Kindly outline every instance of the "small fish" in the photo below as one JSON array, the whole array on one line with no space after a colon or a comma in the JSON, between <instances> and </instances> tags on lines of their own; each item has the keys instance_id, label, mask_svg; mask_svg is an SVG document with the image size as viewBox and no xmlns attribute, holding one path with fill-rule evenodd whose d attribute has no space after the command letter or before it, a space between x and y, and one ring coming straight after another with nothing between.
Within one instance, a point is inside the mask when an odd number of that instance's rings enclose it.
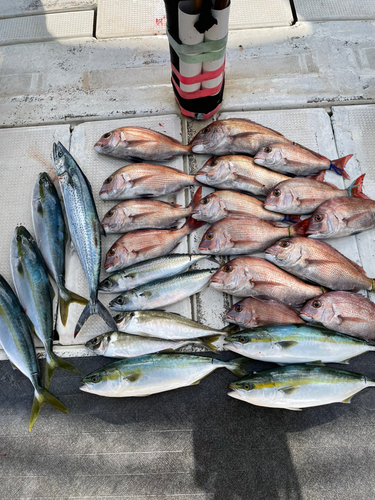
<instances>
[{"instance_id":1,"label":"small fish","mask_svg":"<svg viewBox=\"0 0 375 500\"><path fill-rule=\"evenodd\" d=\"M301 214L310 214L324 202L333 198L348 198L349 196L369 199L362 192L362 188L364 173L347 189L340 189L332 184L310 178L296 178L281 182L269 193L264 203L264 208L271 211L280 213Z\"/></svg>"},{"instance_id":2,"label":"small fish","mask_svg":"<svg viewBox=\"0 0 375 500\"><path fill-rule=\"evenodd\" d=\"M326 243L308 238L300 237L294 237L296 238L280 240L265 251L266 255L266 259L289 272L301 278L331 289L332 290L342 290L357 291L361 289L375 291L374 280L367 277L363 268L343 255L338 251Z\"/></svg>"},{"instance_id":3,"label":"small fish","mask_svg":"<svg viewBox=\"0 0 375 500\"><path fill-rule=\"evenodd\" d=\"M115 361L99 369L82 379L84 385L79 388L83 391L107 397L114 397L145 396L197 384L210 373L218 368L227 368L237 376L243 376L246 372L243 367L250 363L247 358L234 359L227 362L208 357L184 354L150 354L145 356Z\"/></svg>"},{"instance_id":4,"label":"small fish","mask_svg":"<svg viewBox=\"0 0 375 500\"><path fill-rule=\"evenodd\" d=\"M88 283L90 296L90 301L85 307L77 323L74 334L76 336L88 318L94 314L99 314L111 329L116 330L116 326L112 317L104 306L97 298L101 260L101 234L105 235L99 220L92 192L91 185L74 159L60 142L53 146L54 163L64 201L66 215L70 234Z\"/></svg>"},{"instance_id":5,"label":"small fish","mask_svg":"<svg viewBox=\"0 0 375 500\"><path fill-rule=\"evenodd\" d=\"M190 266L199 261L206 258L212 259L203 255L195 254L172 254L159 257L135 264L112 274L100 283L99 290L106 293L117 293L124 292L158 279L170 277L187 270Z\"/></svg>"},{"instance_id":6,"label":"small fish","mask_svg":"<svg viewBox=\"0 0 375 500\"><path fill-rule=\"evenodd\" d=\"M185 155L190 155L191 151L189 145L185 146L179 141L167 135L142 127L121 127L104 134L96 143L93 148L99 153L122 159L138 159L148 161L163 161L171 159L176 156Z\"/></svg>"},{"instance_id":7,"label":"small fish","mask_svg":"<svg viewBox=\"0 0 375 500\"><path fill-rule=\"evenodd\" d=\"M69 306L73 301L86 306L88 302L86 299L71 291L65 287L65 259L66 231L62 209L56 189L53 183L47 173L43 172L38 177L33 190L31 213L36 242L46 265L49 273L55 281L59 291L59 309L62 323L65 327L67 320Z\"/></svg>"},{"instance_id":8,"label":"small fish","mask_svg":"<svg viewBox=\"0 0 375 500\"><path fill-rule=\"evenodd\" d=\"M325 291L321 287L309 285L280 269L266 260L256 257L237 257L220 267L211 279L210 285L217 290L225 292L229 294L241 297L261 297L266 296L292 306L297 306L302 304Z\"/></svg>"},{"instance_id":9,"label":"small fish","mask_svg":"<svg viewBox=\"0 0 375 500\"><path fill-rule=\"evenodd\" d=\"M309 220L307 219L288 227L279 227L276 223L260 219L256 217L228 217L213 224L204 234L199 246L199 252L207 254L225 255L246 254L260 252L264 250L281 237L304 235Z\"/></svg>"},{"instance_id":10,"label":"small fish","mask_svg":"<svg viewBox=\"0 0 375 500\"><path fill-rule=\"evenodd\" d=\"M218 190L204 197L195 205L192 216L194 219L213 223L230 216L251 216L266 220L278 222L290 221L295 222L299 220L299 217L291 217L284 215L273 213L263 208L263 203L259 200L249 195L240 193L235 191L225 190Z\"/></svg>"},{"instance_id":11,"label":"small fish","mask_svg":"<svg viewBox=\"0 0 375 500\"><path fill-rule=\"evenodd\" d=\"M168 340L157 338L145 337L119 332L109 332L98 336L90 340L86 343L86 347L96 354L113 358L131 358L168 350L176 350L192 343L216 351L218 350L209 342L210 338L205 339L179 340ZM213 341L217 341L217 337L214 337Z\"/></svg>"},{"instance_id":12,"label":"small fish","mask_svg":"<svg viewBox=\"0 0 375 500\"><path fill-rule=\"evenodd\" d=\"M178 229L149 229L133 231L126 234L117 240L107 253L104 265L107 272L117 271L133 264L146 260L162 256L171 252L185 236L196 230L205 223L197 221L190 217L182 227Z\"/></svg>"},{"instance_id":13,"label":"small fish","mask_svg":"<svg viewBox=\"0 0 375 500\"><path fill-rule=\"evenodd\" d=\"M44 377L44 388L49 389L53 373L57 369L64 369L70 372L81 374L80 370L65 360L57 356L53 351L54 310L53 309L53 291L48 277L47 270L41 254L35 242L28 231L22 226L16 228L11 245L11 253L10 262L13 281L20 302L31 322L37 336L41 341L44 347L46 354L46 359Z\"/></svg>"},{"instance_id":14,"label":"small fish","mask_svg":"<svg viewBox=\"0 0 375 500\"><path fill-rule=\"evenodd\" d=\"M251 330L245 330L225 338L224 348L234 352L239 355L246 356L252 359L280 364L311 363L317 362L326 363L348 363L349 359L369 351L375 351L375 346L362 340L323 328L314 327L307 325L287 325L283 326L274 326L262 327Z\"/></svg>"},{"instance_id":15,"label":"small fish","mask_svg":"<svg viewBox=\"0 0 375 500\"><path fill-rule=\"evenodd\" d=\"M305 322L301 319L297 310L278 301L264 297L262 298L248 297L236 303L228 312L226 318L228 322L237 324L244 328L255 328L263 326L302 324Z\"/></svg>"},{"instance_id":16,"label":"small fish","mask_svg":"<svg viewBox=\"0 0 375 500\"><path fill-rule=\"evenodd\" d=\"M50 404L57 409L68 414L67 408L56 398L44 388L42 386L39 377L37 360L31 330L30 322L14 293L4 278L0 274L0 341L3 348L11 363L21 371L30 381L34 389L34 396L29 424L29 431L31 431L39 414L41 407L45 404Z\"/></svg>"},{"instance_id":17,"label":"small fish","mask_svg":"<svg viewBox=\"0 0 375 500\"><path fill-rule=\"evenodd\" d=\"M219 336L229 332L228 326L221 330L212 328L175 313L158 310L149 310L139 311L123 312L114 317L119 331L135 335L151 337L155 337L167 340L181 340L194 339L204 337Z\"/></svg>"},{"instance_id":18,"label":"small fish","mask_svg":"<svg viewBox=\"0 0 375 500\"><path fill-rule=\"evenodd\" d=\"M146 284L124 293L110 302L109 307L114 310L121 311L129 311L160 308L177 302L197 293L207 286L216 269L202 269L198 270L190 271L167 278L160 279Z\"/></svg>"},{"instance_id":19,"label":"small fish","mask_svg":"<svg viewBox=\"0 0 375 500\"><path fill-rule=\"evenodd\" d=\"M160 165L146 164L132 164L120 168L105 180L99 194L102 200L122 200L135 199L141 197L158 197L179 192L184 188L193 185L200 185L195 179L193 175L189 175L180 170L170 167Z\"/></svg>"},{"instance_id":20,"label":"small fish","mask_svg":"<svg viewBox=\"0 0 375 500\"><path fill-rule=\"evenodd\" d=\"M375 341L375 305L362 295L342 292L329 292L319 296L310 301L305 304L300 313L301 317L306 321L319 323L332 330L373 342Z\"/></svg>"},{"instance_id":21,"label":"small fish","mask_svg":"<svg viewBox=\"0 0 375 500\"><path fill-rule=\"evenodd\" d=\"M332 170L346 179L350 179L349 175L345 172L345 166L352 157L352 154L346 156L332 161L327 158L296 143L284 144L286 143L276 143L265 146L258 151L254 158L255 163L273 170L277 172L293 174L297 176L306 176L315 174L323 170Z\"/></svg>"},{"instance_id":22,"label":"small fish","mask_svg":"<svg viewBox=\"0 0 375 500\"><path fill-rule=\"evenodd\" d=\"M232 391L229 396L255 405L274 408L281 408L297 411L303 408L319 406L332 403L350 403L351 398L362 389L375 386L375 381L359 374L333 368L312 366L297 364L265 370L245 377L230 384L229 387Z\"/></svg>"},{"instance_id":23,"label":"small fish","mask_svg":"<svg viewBox=\"0 0 375 500\"><path fill-rule=\"evenodd\" d=\"M209 159L199 171L195 175L196 180L204 184L220 189L238 190L250 193L259 196L266 196L276 185L285 180L290 179L286 176L263 168L256 165L253 159L247 156L235 155L228 155Z\"/></svg>"},{"instance_id":24,"label":"small fish","mask_svg":"<svg viewBox=\"0 0 375 500\"><path fill-rule=\"evenodd\" d=\"M243 119L233 118L234 119L219 120L212 123L200 131L191 142L190 146L193 153L202 154L210 154L221 155L241 153L251 155L253 155L258 152L260 148L266 146L275 142L290 143L283 135L269 128L265 127L247 119Z\"/></svg>"},{"instance_id":25,"label":"small fish","mask_svg":"<svg viewBox=\"0 0 375 500\"><path fill-rule=\"evenodd\" d=\"M176 227L179 223L180 219L189 217L192 213L194 205L200 200L202 188L200 187L196 192L190 204L185 208L178 205L161 201L145 199L127 200L120 203L107 212L102 221L102 225L106 233L125 233L133 230L144 229L162 229Z\"/></svg>"},{"instance_id":26,"label":"small fish","mask_svg":"<svg viewBox=\"0 0 375 500\"><path fill-rule=\"evenodd\" d=\"M367 199L355 198L333 198L321 204L315 211L310 219L309 225L307 231L307 235L312 238L318 239L337 238L355 234L374 228L375 228L375 201Z\"/></svg>"}]
</instances>

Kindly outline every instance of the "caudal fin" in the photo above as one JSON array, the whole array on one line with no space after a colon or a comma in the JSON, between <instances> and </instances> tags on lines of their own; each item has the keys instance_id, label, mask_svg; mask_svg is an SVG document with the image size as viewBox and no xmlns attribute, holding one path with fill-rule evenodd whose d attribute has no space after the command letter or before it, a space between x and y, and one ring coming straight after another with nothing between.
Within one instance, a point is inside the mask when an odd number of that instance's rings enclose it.
<instances>
[{"instance_id":1,"label":"caudal fin","mask_svg":"<svg viewBox=\"0 0 375 500\"><path fill-rule=\"evenodd\" d=\"M32 406L30 418L29 423L29 431L31 431L36 421L40 411L41 407L45 404L49 404L59 410L67 414L68 414L68 411L64 404L62 403L55 397L45 389L39 386L35 388L34 398Z\"/></svg>"},{"instance_id":2,"label":"caudal fin","mask_svg":"<svg viewBox=\"0 0 375 500\"><path fill-rule=\"evenodd\" d=\"M351 159L353 155L351 154L344 157L331 161L330 167L329 168L330 170L334 170L337 174L342 176L346 179L350 179L350 177L344 169L349 160Z\"/></svg>"},{"instance_id":3,"label":"caudal fin","mask_svg":"<svg viewBox=\"0 0 375 500\"><path fill-rule=\"evenodd\" d=\"M189 217L189 218L181 229L184 229L185 234L189 234L203 226L207 224L207 222L203 221L199 221L193 218L194 217Z\"/></svg>"},{"instance_id":4,"label":"caudal fin","mask_svg":"<svg viewBox=\"0 0 375 500\"><path fill-rule=\"evenodd\" d=\"M199 340L199 344L200 343L205 347L210 350L214 352L218 352L219 348L223 345L224 337L226 336L222 335L212 335L214 336L204 337L200 339ZM216 345L215 345L218 341L219 343L220 344Z\"/></svg>"},{"instance_id":5,"label":"caudal fin","mask_svg":"<svg viewBox=\"0 0 375 500\"><path fill-rule=\"evenodd\" d=\"M365 175L366 174L363 174L360 176L349 186L348 191L350 197L356 197L366 199L371 199L365 195L362 191L363 186L363 182Z\"/></svg>"},{"instance_id":6,"label":"caudal fin","mask_svg":"<svg viewBox=\"0 0 375 500\"><path fill-rule=\"evenodd\" d=\"M56 369L64 369L70 372L82 375L82 372L72 364L60 357L55 354L51 351L49 355L48 359L46 359L43 384L46 390L48 390L50 386L53 374Z\"/></svg>"},{"instance_id":7,"label":"caudal fin","mask_svg":"<svg viewBox=\"0 0 375 500\"><path fill-rule=\"evenodd\" d=\"M94 300L90 300L82 312L80 317L77 323L74 334L74 339L81 329L84 324L91 315L98 314L106 323L112 331L118 331L117 326L113 318L103 304L96 298Z\"/></svg>"},{"instance_id":8,"label":"caudal fin","mask_svg":"<svg viewBox=\"0 0 375 500\"><path fill-rule=\"evenodd\" d=\"M84 305L88 304L88 300L81 296L65 288L61 288L59 292L60 293L59 298L59 307L61 320L63 325L65 326L67 321L68 313L70 304L74 302Z\"/></svg>"},{"instance_id":9,"label":"caudal fin","mask_svg":"<svg viewBox=\"0 0 375 500\"><path fill-rule=\"evenodd\" d=\"M201 198L202 188L203 187L199 187L196 191L192 199L187 208L190 209L189 213L190 215L193 209L194 209L195 205L197 205Z\"/></svg>"},{"instance_id":10,"label":"caudal fin","mask_svg":"<svg viewBox=\"0 0 375 500\"><path fill-rule=\"evenodd\" d=\"M312 179L317 181L324 182L324 181L326 170L323 170L316 174L308 176L306 176Z\"/></svg>"},{"instance_id":11,"label":"caudal fin","mask_svg":"<svg viewBox=\"0 0 375 500\"><path fill-rule=\"evenodd\" d=\"M289 227L289 236L305 236L310 220L310 217L306 219L301 221Z\"/></svg>"},{"instance_id":12,"label":"caudal fin","mask_svg":"<svg viewBox=\"0 0 375 500\"><path fill-rule=\"evenodd\" d=\"M226 367L234 374L238 377L242 377L246 375L247 375L247 371L243 368L253 362L250 359L242 357L238 358L236 358L231 360L227 362Z\"/></svg>"}]
</instances>

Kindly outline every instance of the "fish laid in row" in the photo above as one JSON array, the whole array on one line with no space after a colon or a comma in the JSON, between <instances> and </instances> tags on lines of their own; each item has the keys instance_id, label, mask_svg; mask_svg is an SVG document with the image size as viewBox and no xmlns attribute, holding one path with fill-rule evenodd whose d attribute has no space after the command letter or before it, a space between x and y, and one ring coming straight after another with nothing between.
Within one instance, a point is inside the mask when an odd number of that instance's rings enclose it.
<instances>
[{"instance_id":1,"label":"fish laid in row","mask_svg":"<svg viewBox=\"0 0 375 500\"><path fill-rule=\"evenodd\" d=\"M292 306L296 306L300 305L322 293L322 287L307 284L277 267L264 259L256 257L239 257L230 261L219 268L211 279L210 285L217 290L225 292L229 294L241 297L261 297L266 296Z\"/></svg>"},{"instance_id":2,"label":"fish laid in row","mask_svg":"<svg viewBox=\"0 0 375 500\"><path fill-rule=\"evenodd\" d=\"M375 291L375 287L374 280L367 277L363 268L326 243L308 238L302 237L296 237L294 238L281 240L266 250L266 259L292 274L303 279L313 282L333 290L342 290L357 291L361 289L365 289L371 291Z\"/></svg>"},{"instance_id":3,"label":"fish laid in row","mask_svg":"<svg viewBox=\"0 0 375 500\"><path fill-rule=\"evenodd\" d=\"M198 188L189 205L185 208L179 205L156 200L143 199L129 200L124 201L118 204L106 213L102 221L102 225L106 233L124 233L135 230L142 229L158 229L173 228L177 227L181 218L187 218L192 214L194 206L200 200L202 188Z\"/></svg>"},{"instance_id":4,"label":"fish laid in row","mask_svg":"<svg viewBox=\"0 0 375 500\"><path fill-rule=\"evenodd\" d=\"M280 173L293 174L297 176L306 176L313 175L323 170L332 170L349 180L349 176L345 171L345 166L352 157L352 154L346 156L332 161L327 158L296 143L279 143L275 142L260 149L256 154L254 158L254 162L259 165L263 166Z\"/></svg>"},{"instance_id":5,"label":"fish laid in row","mask_svg":"<svg viewBox=\"0 0 375 500\"><path fill-rule=\"evenodd\" d=\"M288 227L281 227L276 223L260 219L256 217L228 217L213 224L206 232L203 236L199 246L199 251L205 254L228 255L257 253L264 250L281 238L300 235L304 235L309 222L307 219Z\"/></svg>"},{"instance_id":6,"label":"fish laid in row","mask_svg":"<svg viewBox=\"0 0 375 500\"><path fill-rule=\"evenodd\" d=\"M246 375L244 368L250 361L245 358L235 359L226 362L207 357L184 354L151 354L144 356L116 361L99 369L82 379L84 385L80 387L82 391L108 397L140 397L198 384L201 380L213 371L219 368L226 368L238 376Z\"/></svg>"},{"instance_id":7,"label":"fish laid in row","mask_svg":"<svg viewBox=\"0 0 375 500\"><path fill-rule=\"evenodd\" d=\"M4 278L0 275L0 342L5 352L11 363L23 373L30 381L34 389L34 396L29 424L29 430L30 432L39 414L41 407L45 404L50 404L57 409L68 414L67 408L56 398L44 388L42 386L39 377L37 360L31 331L30 322L14 293Z\"/></svg>"},{"instance_id":8,"label":"fish laid in row","mask_svg":"<svg viewBox=\"0 0 375 500\"><path fill-rule=\"evenodd\" d=\"M66 215L71 238L88 282L90 298L89 302L85 307L77 323L74 334L76 336L89 316L97 313L113 331L117 329L112 317L104 306L97 298L101 260L101 235L105 234L99 220L90 184L76 162L63 145L59 142L54 144L53 151L55 167L59 180L61 191L63 196Z\"/></svg>"},{"instance_id":9,"label":"fish laid in row","mask_svg":"<svg viewBox=\"0 0 375 500\"><path fill-rule=\"evenodd\" d=\"M100 198L104 200L124 200L133 199L141 197L157 197L176 193L187 187L200 184L192 175L186 174L182 171L175 168L161 165L145 164L133 164L125 166L117 170L105 180L99 194Z\"/></svg>"},{"instance_id":10,"label":"fish laid in row","mask_svg":"<svg viewBox=\"0 0 375 500\"><path fill-rule=\"evenodd\" d=\"M153 161L164 161L180 155L187 155L191 154L190 145L185 146L179 141L171 137L156 131L141 127L122 127L106 133L98 140L94 146L96 152L122 159Z\"/></svg>"}]
</instances>

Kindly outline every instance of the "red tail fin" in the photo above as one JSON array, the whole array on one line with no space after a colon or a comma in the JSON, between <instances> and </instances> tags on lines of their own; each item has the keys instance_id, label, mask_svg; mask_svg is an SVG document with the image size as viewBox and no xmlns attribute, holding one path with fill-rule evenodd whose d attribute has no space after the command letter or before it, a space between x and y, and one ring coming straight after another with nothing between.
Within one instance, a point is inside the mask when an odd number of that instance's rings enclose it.
<instances>
[{"instance_id":1,"label":"red tail fin","mask_svg":"<svg viewBox=\"0 0 375 500\"><path fill-rule=\"evenodd\" d=\"M354 182L354 183L353 187L349 187L349 196L351 197L355 197L367 199L371 199L368 197L362 192L363 182L365 175L366 174L363 174L357 178Z\"/></svg>"},{"instance_id":2,"label":"red tail fin","mask_svg":"<svg viewBox=\"0 0 375 500\"><path fill-rule=\"evenodd\" d=\"M183 229L185 233L185 234L189 234L194 231L208 223L204 221L199 221L194 219L193 217L189 217L189 218L186 222L182 227L181 230Z\"/></svg>"},{"instance_id":3,"label":"red tail fin","mask_svg":"<svg viewBox=\"0 0 375 500\"><path fill-rule=\"evenodd\" d=\"M331 163L336 167L331 169L333 169L340 175L341 175L346 179L350 179L350 177L344 169L349 160L351 159L353 155L351 154L344 157L334 160Z\"/></svg>"},{"instance_id":4,"label":"red tail fin","mask_svg":"<svg viewBox=\"0 0 375 500\"><path fill-rule=\"evenodd\" d=\"M290 226L290 235L293 236L305 236L306 231L310 221L310 217L297 223L292 226Z\"/></svg>"},{"instance_id":5,"label":"red tail fin","mask_svg":"<svg viewBox=\"0 0 375 500\"><path fill-rule=\"evenodd\" d=\"M320 174L317 174L309 176L308 177L315 180L322 182L324 182L324 178L325 176L326 170L323 170L318 173Z\"/></svg>"},{"instance_id":6,"label":"red tail fin","mask_svg":"<svg viewBox=\"0 0 375 500\"><path fill-rule=\"evenodd\" d=\"M202 187L199 187L195 193L191 201L188 206L189 207L193 209L196 204L200 201L202 193Z\"/></svg>"}]
</instances>

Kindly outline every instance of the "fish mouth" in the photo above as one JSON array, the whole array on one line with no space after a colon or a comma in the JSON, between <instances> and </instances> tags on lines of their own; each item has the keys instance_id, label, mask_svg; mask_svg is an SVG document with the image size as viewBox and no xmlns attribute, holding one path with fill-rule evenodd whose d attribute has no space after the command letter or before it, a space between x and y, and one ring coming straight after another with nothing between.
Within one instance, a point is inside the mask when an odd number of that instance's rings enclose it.
<instances>
[{"instance_id":1,"label":"fish mouth","mask_svg":"<svg viewBox=\"0 0 375 500\"><path fill-rule=\"evenodd\" d=\"M97 142L96 142L94 146L94 150L98 152L101 152L101 145L99 141Z\"/></svg>"},{"instance_id":2,"label":"fish mouth","mask_svg":"<svg viewBox=\"0 0 375 500\"><path fill-rule=\"evenodd\" d=\"M199 172L195 175L195 179L199 182L203 182L207 180L207 173L203 172Z\"/></svg>"},{"instance_id":3,"label":"fish mouth","mask_svg":"<svg viewBox=\"0 0 375 500\"><path fill-rule=\"evenodd\" d=\"M276 206L268 203L264 203L263 206L266 210L275 211L273 210L277 207Z\"/></svg>"},{"instance_id":4,"label":"fish mouth","mask_svg":"<svg viewBox=\"0 0 375 500\"><path fill-rule=\"evenodd\" d=\"M313 322L313 317L305 313L301 313L299 314L302 319L308 322Z\"/></svg>"},{"instance_id":5,"label":"fish mouth","mask_svg":"<svg viewBox=\"0 0 375 500\"><path fill-rule=\"evenodd\" d=\"M193 153L203 153L205 152L205 148L204 145L200 144L195 144L197 145L192 145L191 149Z\"/></svg>"},{"instance_id":6,"label":"fish mouth","mask_svg":"<svg viewBox=\"0 0 375 500\"><path fill-rule=\"evenodd\" d=\"M88 385L88 384L85 383L83 386L79 387L80 390L84 392L91 393L91 391Z\"/></svg>"},{"instance_id":7,"label":"fish mouth","mask_svg":"<svg viewBox=\"0 0 375 500\"><path fill-rule=\"evenodd\" d=\"M315 239L320 239L321 237L321 235L319 233L308 231L307 230L305 234L309 237Z\"/></svg>"},{"instance_id":8,"label":"fish mouth","mask_svg":"<svg viewBox=\"0 0 375 500\"><path fill-rule=\"evenodd\" d=\"M224 282L219 278L215 278L214 276L210 278L210 282L213 283L221 284Z\"/></svg>"},{"instance_id":9,"label":"fish mouth","mask_svg":"<svg viewBox=\"0 0 375 500\"><path fill-rule=\"evenodd\" d=\"M199 252L203 254L215 253L215 250L213 249L211 249L203 247L198 247Z\"/></svg>"},{"instance_id":10,"label":"fish mouth","mask_svg":"<svg viewBox=\"0 0 375 500\"><path fill-rule=\"evenodd\" d=\"M231 392L228 392L227 395L233 398L238 399L243 399L243 397L242 395L237 389L233 388L230 385L228 386L231 390Z\"/></svg>"}]
</instances>

